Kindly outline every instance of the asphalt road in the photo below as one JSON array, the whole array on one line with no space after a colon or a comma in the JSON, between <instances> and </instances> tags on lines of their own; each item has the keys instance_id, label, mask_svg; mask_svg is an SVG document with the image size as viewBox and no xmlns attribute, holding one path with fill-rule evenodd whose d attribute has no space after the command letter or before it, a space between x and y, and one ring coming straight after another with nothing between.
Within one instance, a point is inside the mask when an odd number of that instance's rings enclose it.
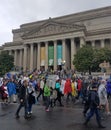
<instances>
[{"instance_id":1,"label":"asphalt road","mask_svg":"<svg viewBox=\"0 0 111 130\"><path fill-rule=\"evenodd\" d=\"M31 118L27 120L25 119L24 118L24 109L21 110L20 115L20 119L16 119L15 116L15 114L18 104L11 104L4 106L0 105L0 130L97 130L99 129L96 122L95 117L92 118L87 127L84 126L83 123L85 119L84 118L82 114L83 107L80 103L71 105L69 102L69 105L64 105L66 106L62 107L57 106L52 109L50 109L50 112L46 112L43 105L34 105L33 108L33 113ZM111 128L111 117L107 117L101 122L106 126L105 130L110 130Z\"/></svg>"}]
</instances>

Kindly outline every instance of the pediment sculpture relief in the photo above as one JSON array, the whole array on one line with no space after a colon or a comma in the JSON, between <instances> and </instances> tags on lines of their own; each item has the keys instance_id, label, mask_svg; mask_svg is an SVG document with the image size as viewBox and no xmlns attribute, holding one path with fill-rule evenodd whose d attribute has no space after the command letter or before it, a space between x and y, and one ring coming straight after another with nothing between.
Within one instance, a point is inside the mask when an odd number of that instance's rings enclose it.
<instances>
[{"instance_id":1,"label":"pediment sculpture relief","mask_svg":"<svg viewBox=\"0 0 111 130\"><path fill-rule=\"evenodd\" d=\"M73 25L58 23L52 22L48 22L42 26L38 28L36 28L33 30L24 35L23 38L32 38L37 37L50 35L63 33L68 32L76 31L79 30L83 30L84 28L84 26L77 25L71 24Z\"/></svg>"}]
</instances>

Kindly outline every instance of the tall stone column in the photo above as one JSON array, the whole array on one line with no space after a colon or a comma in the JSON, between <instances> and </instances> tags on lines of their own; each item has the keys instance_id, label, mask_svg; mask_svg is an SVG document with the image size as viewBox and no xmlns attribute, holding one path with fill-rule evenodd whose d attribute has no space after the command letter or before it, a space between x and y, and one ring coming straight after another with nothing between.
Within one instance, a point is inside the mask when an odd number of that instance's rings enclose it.
<instances>
[{"instance_id":1,"label":"tall stone column","mask_svg":"<svg viewBox=\"0 0 111 130\"><path fill-rule=\"evenodd\" d=\"M24 73L27 69L27 45L24 45L24 58L23 67Z\"/></svg>"},{"instance_id":2,"label":"tall stone column","mask_svg":"<svg viewBox=\"0 0 111 130\"><path fill-rule=\"evenodd\" d=\"M54 41L54 70L57 70L57 41Z\"/></svg>"},{"instance_id":3,"label":"tall stone column","mask_svg":"<svg viewBox=\"0 0 111 130\"><path fill-rule=\"evenodd\" d=\"M85 46L85 41L84 37L80 37L80 49L84 44Z\"/></svg>"},{"instance_id":4,"label":"tall stone column","mask_svg":"<svg viewBox=\"0 0 111 130\"><path fill-rule=\"evenodd\" d=\"M17 50L15 50L14 53L14 65L17 66L17 59L18 61L17 56Z\"/></svg>"},{"instance_id":5,"label":"tall stone column","mask_svg":"<svg viewBox=\"0 0 111 130\"><path fill-rule=\"evenodd\" d=\"M76 47L75 42L73 37L71 40L71 69L74 69L73 60L74 60L74 56L76 53Z\"/></svg>"},{"instance_id":6,"label":"tall stone column","mask_svg":"<svg viewBox=\"0 0 111 130\"><path fill-rule=\"evenodd\" d=\"M105 46L104 39L102 39L101 42L101 48L104 48Z\"/></svg>"},{"instance_id":7,"label":"tall stone column","mask_svg":"<svg viewBox=\"0 0 111 130\"><path fill-rule=\"evenodd\" d=\"M49 69L48 68L48 42L45 42L45 55L46 53L45 62L45 70Z\"/></svg>"},{"instance_id":8,"label":"tall stone column","mask_svg":"<svg viewBox=\"0 0 111 130\"><path fill-rule=\"evenodd\" d=\"M30 73L33 69L34 56L33 54L34 54L33 46L35 45L31 44L30 47Z\"/></svg>"},{"instance_id":9,"label":"tall stone column","mask_svg":"<svg viewBox=\"0 0 111 130\"><path fill-rule=\"evenodd\" d=\"M40 43L36 44L38 45L37 54L37 69L40 70Z\"/></svg>"},{"instance_id":10,"label":"tall stone column","mask_svg":"<svg viewBox=\"0 0 111 130\"><path fill-rule=\"evenodd\" d=\"M66 69L66 46L65 39L63 39L62 42L62 48L63 46L62 52L63 58L62 56L62 61L65 61L64 69L65 67Z\"/></svg>"},{"instance_id":11,"label":"tall stone column","mask_svg":"<svg viewBox=\"0 0 111 130\"><path fill-rule=\"evenodd\" d=\"M23 67L23 50L21 48L20 53L20 67Z\"/></svg>"},{"instance_id":12,"label":"tall stone column","mask_svg":"<svg viewBox=\"0 0 111 130\"><path fill-rule=\"evenodd\" d=\"M93 39L92 43L92 47L95 47L95 41Z\"/></svg>"}]
</instances>

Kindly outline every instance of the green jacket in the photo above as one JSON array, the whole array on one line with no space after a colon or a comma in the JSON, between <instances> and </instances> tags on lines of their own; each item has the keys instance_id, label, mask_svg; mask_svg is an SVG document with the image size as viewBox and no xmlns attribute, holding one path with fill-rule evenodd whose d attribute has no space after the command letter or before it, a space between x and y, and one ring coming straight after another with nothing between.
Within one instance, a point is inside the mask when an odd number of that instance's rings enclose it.
<instances>
[{"instance_id":1,"label":"green jacket","mask_svg":"<svg viewBox=\"0 0 111 130\"><path fill-rule=\"evenodd\" d=\"M44 96L50 96L50 89L45 83L44 92Z\"/></svg>"}]
</instances>

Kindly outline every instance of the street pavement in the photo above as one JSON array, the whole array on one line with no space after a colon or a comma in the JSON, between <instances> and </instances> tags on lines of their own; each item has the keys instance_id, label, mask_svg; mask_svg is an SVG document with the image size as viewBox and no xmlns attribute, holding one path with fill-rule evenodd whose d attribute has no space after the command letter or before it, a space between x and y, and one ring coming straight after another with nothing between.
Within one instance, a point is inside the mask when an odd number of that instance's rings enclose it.
<instances>
[{"instance_id":1,"label":"street pavement","mask_svg":"<svg viewBox=\"0 0 111 130\"><path fill-rule=\"evenodd\" d=\"M31 118L27 120L25 119L24 118L24 107L20 112L20 118L18 119L15 118L15 113L18 106L18 103L12 103L8 105L4 105L4 106L0 104L0 130L97 130L99 129L96 122L95 117L92 118L87 127L83 125L84 120L85 120L82 113L83 109L83 105L81 103L77 103L73 104L70 102L71 103L67 104L64 103L65 106L63 107L56 106L48 112L46 112L44 106L41 104L37 104L33 106L33 113ZM109 116L110 117L105 117L105 118L102 122L102 124L106 126L105 130L110 130L111 128L111 117Z\"/></svg>"}]
</instances>

